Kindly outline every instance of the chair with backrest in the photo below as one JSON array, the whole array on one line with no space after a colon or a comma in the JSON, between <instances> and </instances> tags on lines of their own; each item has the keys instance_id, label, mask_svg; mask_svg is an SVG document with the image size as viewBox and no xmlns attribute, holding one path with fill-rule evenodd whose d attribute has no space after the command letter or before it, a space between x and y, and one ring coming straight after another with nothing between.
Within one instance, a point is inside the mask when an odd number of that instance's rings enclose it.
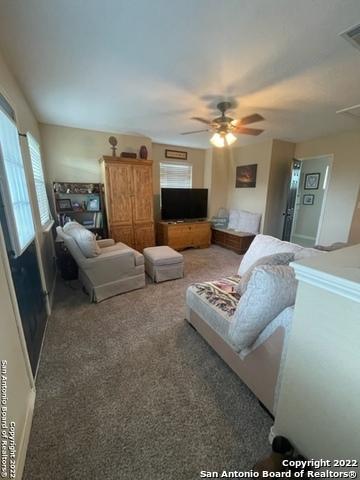
<instances>
[{"instance_id":1,"label":"chair with backrest","mask_svg":"<svg viewBox=\"0 0 360 480\"><path fill-rule=\"evenodd\" d=\"M63 227L57 227L57 232L59 239L63 241L79 267L79 278L84 288L89 295L92 302L99 302L115 295L144 287L145 285L144 258L142 254L120 242L116 243L112 239L108 239L96 241L95 236L81 225L75 222L71 222Z\"/></svg>"}]
</instances>

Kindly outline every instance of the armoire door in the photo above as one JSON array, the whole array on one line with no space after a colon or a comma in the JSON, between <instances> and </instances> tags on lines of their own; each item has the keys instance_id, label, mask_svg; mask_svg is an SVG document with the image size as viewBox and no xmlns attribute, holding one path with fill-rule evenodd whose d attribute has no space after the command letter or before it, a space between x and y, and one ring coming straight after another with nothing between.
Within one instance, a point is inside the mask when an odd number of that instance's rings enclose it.
<instances>
[{"instance_id":1,"label":"armoire door","mask_svg":"<svg viewBox=\"0 0 360 480\"><path fill-rule=\"evenodd\" d=\"M152 169L152 165L134 165L133 168L134 193L133 200L133 218L135 242L135 248L141 252L144 248L155 245L154 219L153 216L153 200Z\"/></svg>"},{"instance_id":2,"label":"armoire door","mask_svg":"<svg viewBox=\"0 0 360 480\"><path fill-rule=\"evenodd\" d=\"M134 224L153 222L153 196L152 173L152 166L144 165L134 165L133 168L134 190L133 215Z\"/></svg>"},{"instance_id":3,"label":"armoire door","mask_svg":"<svg viewBox=\"0 0 360 480\"><path fill-rule=\"evenodd\" d=\"M121 241L134 248L133 215L132 211L133 207L132 197L133 195L133 179L132 166L127 164L115 163L108 163L106 166L106 181L108 205L108 216L110 232L110 236L117 242Z\"/></svg>"}]
</instances>

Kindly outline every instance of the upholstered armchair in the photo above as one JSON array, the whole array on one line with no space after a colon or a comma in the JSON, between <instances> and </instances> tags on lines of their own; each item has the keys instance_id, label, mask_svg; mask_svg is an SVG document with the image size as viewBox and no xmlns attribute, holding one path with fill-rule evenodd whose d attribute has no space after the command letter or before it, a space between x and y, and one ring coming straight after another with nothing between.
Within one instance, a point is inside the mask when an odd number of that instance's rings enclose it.
<instances>
[{"instance_id":1,"label":"upholstered armchair","mask_svg":"<svg viewBox=\"0 0 360 480\"><path fill-rule=\"evenodd\" d=\"M120 242L116 243L112 239L108 239L96 241L94 236L87 230L76 222L72 222L71 228L67 228L57 227L57 232L59 239L63 240L70 253L76 262L79 268L79 278L85 290L89 294L91 302L99 302L115 295L137 289L145 286L144 260L143 255L135 250Z\"/></svg>"}]
</instances>

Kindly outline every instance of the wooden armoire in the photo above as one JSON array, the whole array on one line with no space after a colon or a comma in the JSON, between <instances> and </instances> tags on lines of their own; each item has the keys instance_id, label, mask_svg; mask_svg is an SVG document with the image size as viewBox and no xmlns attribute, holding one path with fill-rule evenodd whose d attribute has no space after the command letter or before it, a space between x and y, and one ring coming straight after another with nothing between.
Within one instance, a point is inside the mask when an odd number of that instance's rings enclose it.
<instances>
[{"instance_id":1,"label":"wooden armoire","mask_svg":"<svg viewBox=\"0 0 360 480\"><path fill-rule=\"evenodd\" d=\"M118 157L104 156L100 160L105 188L105 195L109 236L117 242L122 242L140 252L147 247L155 245L153 198L152 160L146 160Z\"/></svg>"}]
</instances>

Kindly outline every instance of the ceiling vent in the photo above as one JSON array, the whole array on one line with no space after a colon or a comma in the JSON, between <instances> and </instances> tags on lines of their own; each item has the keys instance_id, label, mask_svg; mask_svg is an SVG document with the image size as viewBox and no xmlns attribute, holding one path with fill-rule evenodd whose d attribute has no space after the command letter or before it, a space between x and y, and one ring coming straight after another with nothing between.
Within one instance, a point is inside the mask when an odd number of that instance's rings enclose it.
<instances>
[{"instance_id":1,"label":"ceiling vent","mask_svg":"<svg viewBox=\"0 0 360 480\"><path fill-rule=\"evenodd\" d=\"M343 114L348 115L359 120L360 120L360 104L358 105L356 105L349 107L336 111L337 114Z\"/></svg>"},{"instance_id":2,"label":"ceiling vent","mask_svg":"<svg viewBox=\"0 0 360 480\"><path fill-rule=\"evenodd\" d=\"M346 39L349 42L355 47L360 50L360 25L356 25L341 33L339 35Z\"/></svg>"}]
</instances>

